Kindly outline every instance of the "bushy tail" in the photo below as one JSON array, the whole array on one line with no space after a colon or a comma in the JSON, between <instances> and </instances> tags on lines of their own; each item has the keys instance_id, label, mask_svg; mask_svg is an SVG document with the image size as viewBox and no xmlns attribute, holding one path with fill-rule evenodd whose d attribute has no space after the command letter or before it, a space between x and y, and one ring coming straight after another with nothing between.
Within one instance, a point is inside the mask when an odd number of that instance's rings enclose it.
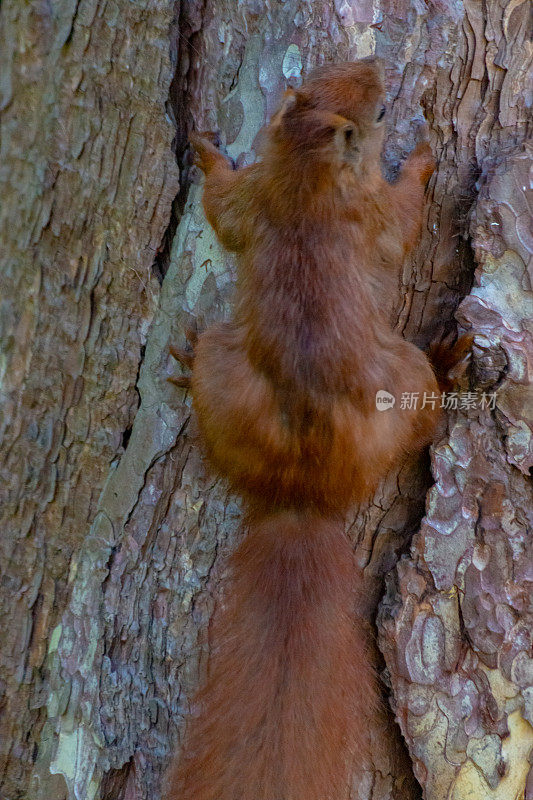
<instances>
[{"instance_id":1,"label":"bushy tail","mask_svg":"<svg viewBox=\"0 0 533 800\"><path fill-rule=\"evenodd\" d=\"M225 603L214 623L214 644L207 683L198 696L194 715L190 720L181 758L169 776L168 800L334 800L347 797L348 776L355 760L365 754L369 716L374 705L374 681L362 625L354 613L354 585L357 573L352 550L339 522L320 519L310 515L285 512L250 522L250 532L232 558L230 583Z\"/></svg>"}]
</instances>

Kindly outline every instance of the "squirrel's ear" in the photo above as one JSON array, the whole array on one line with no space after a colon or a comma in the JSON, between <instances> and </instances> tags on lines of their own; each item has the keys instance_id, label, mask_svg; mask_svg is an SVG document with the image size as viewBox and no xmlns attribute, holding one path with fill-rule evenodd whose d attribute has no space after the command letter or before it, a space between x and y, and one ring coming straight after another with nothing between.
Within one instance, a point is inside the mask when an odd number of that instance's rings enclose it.
<instances>
[{"instance_id":1,"label":"squirrel's ear","mask_svg":"<svg viewBox=\"0 0 533 800\"><path fill-rule=\"evenodd\" d=\"M284 93L280 106L277 113L280 119L291 109L295 107L297 103L297 93L293 88L288 88Z\"/></svg>"},{"instance_id":2,"label":"squirrel's ear","mask_svg":"<svg viewBox=\"0 0 533 800\"><path fill-rule=\"evenodd\" d=\"M335 138L336 143L339 154L342 160L346 160L355 163L359 160L359 148L357 138L357 132L355 124L349 121L345 121L337 127Z\"/></svg>"},{"instance_id":3,"label":"squirrel's ear","mask_svg":"<svg viewBox=\"0 0 533 800\"><path fill-rule=\"evenodd\" d=\"M279 109L275 113L272 118L271 123L272 126L277 126L281 121L287 112L298 106L303 106L307 99L306 95L300 91L289 87L284 93Z\"/></svg>"}]
</instances>

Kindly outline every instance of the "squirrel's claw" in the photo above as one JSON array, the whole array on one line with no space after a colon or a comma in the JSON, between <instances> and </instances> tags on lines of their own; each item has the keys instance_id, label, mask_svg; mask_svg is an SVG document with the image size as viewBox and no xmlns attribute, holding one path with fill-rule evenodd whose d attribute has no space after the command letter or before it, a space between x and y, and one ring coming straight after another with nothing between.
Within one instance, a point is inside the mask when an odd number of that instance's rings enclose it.
<instances>
[{"instance_id":1,"label":"squirrel's claw","mask_svg":"<svg viewBox=\"0 0 533 800\"><path fill-rule=\"evenodd\" d=\"M445 340L431 344L428 353L428 357L434 369L441 390L446 391L451 389L465 373L469 365L471 357L471 350L474 339L473 333L462 334L452 345L449 335Z\"/></svg>"},{"instance_id":2,"label":"squirrel's claw","mask_svg":"<svg viewBox=\"0 0 533 800\"><path fill-rule=\"evenodd\" d=\"M192 132L189 137L190 143L195 152L194 163L207 175L215 165L220 162L226 164L228 159L219 151L218 146L220 143L220 139L217 133L209 132Z\"/></svg>"},{"instance_id":3,"label":"squirrel's claw","mask_svg":"<svg viewBox=\"0 0 533 800\"><path fill-rule=\"evenodd\" d=\"M169 351L172 357L184 366L192 369L194 361L194 352L183 349L177 348L169 344Z\"/></svg>"},{"instance_id":4,"label":"squirrel's claw","mask_svg":"<svg viewBox=\"0 0 533 800\"><path fill-rule=\"evenodd\" d=\"M197 341L198 337L196 328L191 326L186 331L186 339L191 347L190 349L178 348L173 345L169 345L169 352L173 358L186 368L193 369L194 361L194 347ZM170 377L166 379L174 385L183 388L190 388L191 384L191 377L186 375L181 375L174 377Z\"/></svg>"},{"instance_id":5,"label":"squirrel's claw","mask_svg":"<svg viewBox=\"0 0 533 800\"><path fill-rule=\"evenodd\" d=\"M183 375L184 376L172 377L167 378L167 381L172 384L181 388L191 388L191 377Z\"/></svg>"}]
</instances>

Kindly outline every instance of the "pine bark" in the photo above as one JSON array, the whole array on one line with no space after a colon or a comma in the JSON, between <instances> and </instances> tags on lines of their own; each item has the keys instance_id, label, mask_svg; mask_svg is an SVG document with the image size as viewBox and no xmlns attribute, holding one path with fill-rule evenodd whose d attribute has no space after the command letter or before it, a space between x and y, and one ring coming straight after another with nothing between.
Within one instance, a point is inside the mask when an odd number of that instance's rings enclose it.
<instances>
[{"instance_id":1,"label":"pine bark","mask_svg":"<svg viewBox=\"0 0 533 800\"><path fill-rule=\"evenodd\" d=\"M450 410L447 434L433 449L432 460L414 459L385 481L373 501L350 516L349 531L366 576L367 613L375 620L385 701L373 727L373 760L353 775L352 800L436 800L532 798L531 554L527 552L533 526L530 470L533 465L531 155L529 5L525 2L318 0L188 0L66 0L56 3L3 1L0 10L0 394L1 609L0 620L0 797L10 800L158 800L162 775L181 736L190 701L209 657L209 625L225 560L238 537L239 502L204 466L187 395L166 382L176 369L167 344L183 344L186 325L219 319L229 312L235 264L219 247L200 210L201 185L186 146L191 128L216 130L238 164L253 160L256 138L288 82L296 86L315 64L376 54L385 58L390 89L385 169L391 175L414 141L423 114L439 166L428 190L428 208L420 247L402 272L392 323L422 346L457 321L475 334L471 374L459 391L475 393L475 404ZM482 393L494 398L494 407L480 408Z\"/></svg>"}]
</instances>

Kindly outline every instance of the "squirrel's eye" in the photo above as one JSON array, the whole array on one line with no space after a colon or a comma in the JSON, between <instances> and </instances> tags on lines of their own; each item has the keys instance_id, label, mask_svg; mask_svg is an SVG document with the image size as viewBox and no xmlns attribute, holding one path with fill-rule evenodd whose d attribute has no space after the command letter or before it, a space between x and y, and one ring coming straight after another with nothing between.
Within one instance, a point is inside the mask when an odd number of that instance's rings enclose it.
<instances>
[{"instance_id":1,"label":"squirrel's eye","mask_svg":"<svg viewBox=\"0 0 533 800\"><path fill-rule=\"evenodd\" d=\"M377 117L376 121L379 122L384 118L386 111L386 107L383 105L380 110Z\"/></svg>"}]
</instances>

